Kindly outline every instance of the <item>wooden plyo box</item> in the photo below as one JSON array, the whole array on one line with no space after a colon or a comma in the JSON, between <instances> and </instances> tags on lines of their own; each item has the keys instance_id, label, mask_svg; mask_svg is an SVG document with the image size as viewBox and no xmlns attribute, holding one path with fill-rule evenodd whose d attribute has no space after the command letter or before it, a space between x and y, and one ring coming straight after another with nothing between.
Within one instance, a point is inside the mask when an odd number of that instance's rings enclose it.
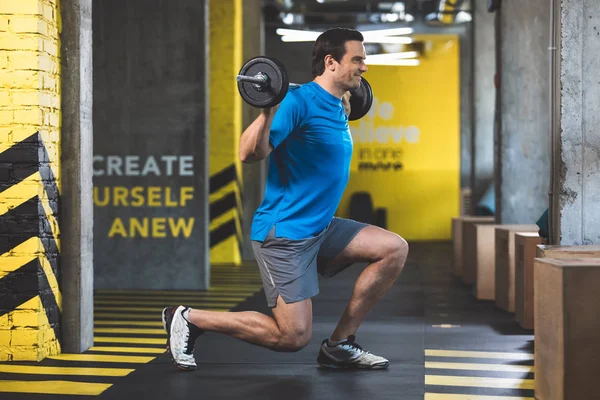
<instances>
[{"instance_id":1,"label":"wooden plyo box","mask_svg":"<svg viewBox=\"0 0 600 400\"><path fill-rule=\"evenodd\" d=\"M497 306L506 311L511 312L515 312L515 264L514 260L515 248L515 242L514 237L517 232L538 232L539 228L537 225L526 224L528 225L501 225L496 227L495 234L495 301Z\"/></svg>"},{"instance_id":2,"label":"wooden plyo box","mask_svg":"<svg viewBox=\"0 0 600 400\"><path fill-rule=\"evenodd\" d=\"M536 257L555 258L559 259L572 258L600 258L600 245L578 245L574 246L562 245L537 245Z\"/></svg>"},{"instance_id":3,"label":"wooden plyo box","mask_svg":"<svg viewBox=\"0 0 600 400\"><path fill-rule=\"evenodd\" d=\"M493 223L493 217L473 216L462 216L458 217L452 218L452 230L453 252L453 257L452 264L453 274L458 277L461 277L463 273L463 227L466 222L472 222Z\"/></svg>"},{"instance_id":4,"label":"wooden plyo box","mask_svg":"<svg viewBox=\"0 0 600 400\"><path fill-rule=\"evenodd\" d=\"M487 223L467 223L464 227L464 247L465 251L464 256L463 283L473 284L473 293L476 298L480 300L493 300L495 288L494 285L494 274L495 252L494 241L495 237L494 232L496 225Z\"/></svg>"},{"instance_id":5,"label":"wooden plyo box","mask_svg":"<svg viewBox=\"0 0 600 400\"><path fill-rule=\"evenodd\" d=\"M533 284L533 266L536 255L536 246L542 243L542 239L537 233L529 232L521 232L515 234L515 310L517 322L525 329L533 329L534 325L533 320L534 309L533 302L533 295L534 291Z\"/></svg>"},{"instance_id":6,"label":"wooden plyo box","mask_svg":"<svg viewBox=\"0 0 600 400\"><path fill-rule=\"evenodd\" d=\"M567 259L535 258L534 263L534 279L535 369L535 400L560 400L599 399L598 382L600 370L600 259Z\"/></svg>"},{"instance_id":7,"label":"wooden plyo box","mask_svg":"<svg viewBox=\"0 0 600 400\"><path fill-rule=\"evenodd\" d=\"M478 250L478 237L477 226L486 225L491 226L494 222L493 216L486 219L470 220L463 220L463 238L462 242L463 246L462 269L462 281L466 284L473 285L475 282L478 258L481 254ZM479 246L482 246L482 241L479 241Z\"/></svg>"}]
</instances>

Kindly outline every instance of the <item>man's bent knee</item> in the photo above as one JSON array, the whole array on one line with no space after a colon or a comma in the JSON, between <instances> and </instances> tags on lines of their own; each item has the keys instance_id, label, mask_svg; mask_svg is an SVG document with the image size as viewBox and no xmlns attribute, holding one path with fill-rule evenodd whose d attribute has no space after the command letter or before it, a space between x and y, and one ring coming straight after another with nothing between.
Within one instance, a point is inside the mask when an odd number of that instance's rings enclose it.
<instances>
[{"instance_id":1,"label":"man's bent knee","mask_svg":"<svg viewBox=\"0 0 600 400\"><path fill-rule=\"evenodd\" d=\"M409 246L406 240L398 235L394 234L394 238L389 242L389 246L386 250L384 257L388 259L387 267L391 269L391 272L399 274L402 270L404 266L409 250Z\"/></svg>"},{"instance_id":2,"label":"man's bent knee","mask_svg":"<svg viewBox=\"0 0 600 400\"><path fill-rule=\"evenodd\" d=\"M288 352L296 352L301 350L306 347L310 340L312 335L312 333L310 329L306 330L297 330L292 332L286 333L282 333L277 347L277 351Z\"/></svg>"}]
</instances>

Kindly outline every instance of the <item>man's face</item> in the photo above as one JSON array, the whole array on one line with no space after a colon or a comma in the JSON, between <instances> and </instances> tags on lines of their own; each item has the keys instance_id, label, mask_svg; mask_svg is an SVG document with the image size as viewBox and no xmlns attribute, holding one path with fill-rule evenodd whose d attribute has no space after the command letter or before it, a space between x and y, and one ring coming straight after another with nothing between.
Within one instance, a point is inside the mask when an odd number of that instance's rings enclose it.
<instances>
[{"instance_id":1,"label":"man's face","mask_svg":"<svg viewBox=\"0 0 600 400\"><path fill-rule=\"evenodd\" d=\"M362 74L367 71L367 67L365 63L366 53L362 42L358 41L348 41L345 45L346 50L345 54L338 64L335 75L336 81L344 90L353 90L360 87L361 77Z\"/></svg>"}]
</instances>

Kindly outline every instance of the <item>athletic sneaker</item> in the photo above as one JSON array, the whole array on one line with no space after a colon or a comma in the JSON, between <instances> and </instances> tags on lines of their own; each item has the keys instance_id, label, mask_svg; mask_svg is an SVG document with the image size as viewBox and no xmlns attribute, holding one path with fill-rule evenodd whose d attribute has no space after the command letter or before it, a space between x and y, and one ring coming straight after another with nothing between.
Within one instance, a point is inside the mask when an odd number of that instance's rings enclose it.
<instances>
[{"instance_id":1,"label":"athletic sneaker","mask_svg":"<svg viewBox=\"0 0 600 400\"><path fill-rule=\"evenodd\" d=\"M163 309L162 316L163 327L167 333L168 337L167 342L167 349L171 356L172 361L178 368L188 371L196 369L196 365L193 352L195 342L198 336L205 331L197 327L188 320L189 307L181 306L172 306Z\"/></svg>"},{"instance_id":2,"label":"athletic sneaker","mask_svg":"<svg viewBox=\"0 0 600 400\"><path fill-rule=\"evenodd\" d=\"M338 368L361 369L386 369L389 365L389 361L382 357L374 355L371 353L362 349L359 345L355 343L355 335L350 335L348 339L334 346L330 346L327 339L323 341L320 350L317 361L322 367Z\"/></svg>"}]
</instances>

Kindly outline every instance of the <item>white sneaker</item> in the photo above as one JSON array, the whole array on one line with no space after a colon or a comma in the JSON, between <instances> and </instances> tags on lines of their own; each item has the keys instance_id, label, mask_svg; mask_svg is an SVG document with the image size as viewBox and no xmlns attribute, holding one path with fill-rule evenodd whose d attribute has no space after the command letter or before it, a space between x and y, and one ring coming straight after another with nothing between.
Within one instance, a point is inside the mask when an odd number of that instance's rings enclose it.
<instances>
[{"instance_id":1,"label":"white sneaker","mask_svg":"<svg viewBox=\"0 0 600 400\"><path fill-rule=\"evenodd\" d=\"M181 306L172 306L164 309L162 313L162 319L163 325L168 336L167 345L167 349L171 356L173 363L179 368L186 371L195 370L197 366L193 354L194 345L197 338L204 331L188 321L187 317L190 309L189 307Z\"/></svg>"},{"instance_id":2,"label":"white sneaker","mask_svg":"<svg viewBox=\"0 0 600 400\"><path fill-rule=\"evenodd\" d=\"M333 368L366 369L386 369L389 365L389 361L382 357L373 354L362 349L359 345L355 343L355 336L351 335L347 340L334 346L329 346L327 339L323 341L320 350L317 361L321 366Z\"/></svg>"}]
</instances>

